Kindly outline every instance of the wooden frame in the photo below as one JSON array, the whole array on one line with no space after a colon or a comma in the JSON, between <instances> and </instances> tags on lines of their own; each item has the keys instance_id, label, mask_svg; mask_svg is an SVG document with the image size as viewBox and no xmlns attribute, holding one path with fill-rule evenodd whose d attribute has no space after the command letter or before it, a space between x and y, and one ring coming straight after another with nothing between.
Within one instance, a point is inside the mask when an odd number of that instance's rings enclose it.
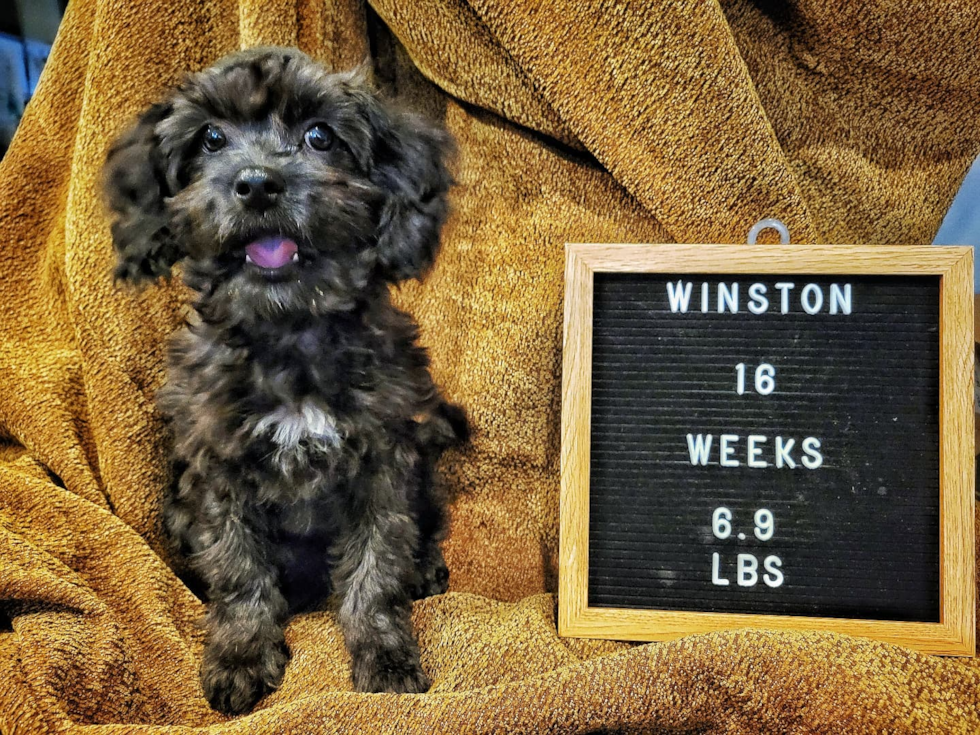
<instances>
[{"instance_id":1,"label":"wooden frame","mask_svg":"<svg viewBox=\"0 0 980 735\"><path fill-rule=\"evenodd\" d=\"M566 251L560 521L559 630L560 636L644 641L667 640L696 633L747 627L787 630L823 630L871 638L936 654L973 656L975 652L975 611L973 350L973 249L965 247L846 246L807 246L567 244ZM588 607L588 587L593 278L595 272L689 274L940 275L940 622L932 623L751 614L694 612Z\"/></svg>"}]
</instances>

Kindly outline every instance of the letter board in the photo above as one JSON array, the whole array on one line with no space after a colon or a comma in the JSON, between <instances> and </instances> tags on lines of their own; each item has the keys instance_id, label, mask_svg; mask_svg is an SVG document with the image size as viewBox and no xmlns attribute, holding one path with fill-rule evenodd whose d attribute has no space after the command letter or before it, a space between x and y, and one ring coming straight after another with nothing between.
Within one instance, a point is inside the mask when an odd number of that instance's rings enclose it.
<instances>
[{"instance_id":1,"label":"letter board","mask_svg":"<svg viewBox=\"0 0 980 735\"><path fill-rule=\"evenodd\" d=\"M932 653L974 654L972 249L966 248L805 246L571 245L567 246L562 455L560 625L562 635L656 641L702 631L749 626L834 630L909 645Z\"/></svg>"}]
</instances>

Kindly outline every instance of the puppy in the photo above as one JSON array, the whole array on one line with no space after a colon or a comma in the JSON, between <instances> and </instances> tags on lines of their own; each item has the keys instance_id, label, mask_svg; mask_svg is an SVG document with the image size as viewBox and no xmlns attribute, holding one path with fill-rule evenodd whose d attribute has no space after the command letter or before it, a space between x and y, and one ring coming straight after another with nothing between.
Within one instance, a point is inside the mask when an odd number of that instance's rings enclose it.
<instances>
[{"instance_id":1,"label":"puppy","mask_svg":"<svg viewBox=\"0 0 980 735\"><path fill-rule=\"evenodd\" d=\"M230 715L247 711L281 681L288 656L282 629L288 614L314 606L332 593L352 664L353 684L361 692L421 692L428 689L410 619L412 598L445 592L449 576L439 546L446 524L446 503L434 485L434 466L443 450L467 439L466 419L460 408L446 402L433 382L414 321L391 304L389 286L422 275L437 253L451 179L445 164L452 147L448 134L412 115L388 108L356 73L331 74L295 49L263 48L238 53L187 79L162 102L153 105L111 146L106 160L104 184L118 259L116 278L139 284L169 275L177 261L194 296L192 319L172 338L167 381L158 398L173 434L175 483L163 507L165 528L208 596L207 639L201 673L205 695L213 707Z\"/></svg>"}]
</instances>

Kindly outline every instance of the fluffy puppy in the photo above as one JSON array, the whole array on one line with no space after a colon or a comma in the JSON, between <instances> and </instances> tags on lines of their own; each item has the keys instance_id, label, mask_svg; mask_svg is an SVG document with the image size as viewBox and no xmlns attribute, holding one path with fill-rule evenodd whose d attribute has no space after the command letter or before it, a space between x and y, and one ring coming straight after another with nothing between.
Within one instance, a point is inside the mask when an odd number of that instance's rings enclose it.
<instances>
[{"instance_id":1,"label":"fluffy puppy","mask_svg":"<svg viewBox=\"0 0 980 735\"><path fill-rule=\"evenodd\" d=\"M445 592L449 575L438 545L445 530L445 502L433 484L434 466L443 449L466 440L464 412L442 398L431 377L414 321L390 302L389 285L420 276L436 257L451 181L445 163L452 144L446 133L412 115L388 108L356 73L331 74L295 49L263 48L234 54L186 80L143 114L109 149L103 179L118 259L116 278L136 284L169 275L177 260L195 297L193 317L174 337L169 351L168 380L158 399L174 435L175 481L164 508L164 525L209 598L202 682L208 702L225 713L242 713L280 683L288 657L282 629L287 615L319 603L332 593L351 659L354 686L361 691L420 692L428 688L410 621L411 598Z\"/></svg>"}]
</instances>

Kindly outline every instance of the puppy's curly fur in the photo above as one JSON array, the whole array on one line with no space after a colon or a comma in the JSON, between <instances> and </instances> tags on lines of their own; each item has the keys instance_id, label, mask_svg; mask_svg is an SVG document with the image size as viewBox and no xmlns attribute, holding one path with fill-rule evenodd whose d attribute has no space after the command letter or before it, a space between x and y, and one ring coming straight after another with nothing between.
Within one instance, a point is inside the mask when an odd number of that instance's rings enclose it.
<instances>
[{"instance_id":1,"label":"puppy's curly fur","mask_svg":"<svg viewBox=\"0 0 980 735\"><path fill-rule=\"evenodd\" d=\"M196 293L193 319L175 335L169 352L168 381L158 400L173 432L176 483L165 504L164 524L209 598L202 683L211 706L230 714L245 712L281 681L288 656L282 628L288 614L317 604L333 593L352 664L353 684L360 691L421 692L428 688L410 621L411 598L445 592L449 575L438 545L445 531L445 503L433 481L436 461L445 448L466 441L467 427L462 409L445 401L433 383L414 321L390 302L389 285L421 275L436 256L451 180L445 164L452 145L447 133L408 113L390 109L357 73L331 74L294 49L261 48L235 54L188 78L163 101L152 106L110 147L104 182L118 257L117 279L141 284L168 274L182 260L185 283Z\"/></svg>"}]
</instances>

